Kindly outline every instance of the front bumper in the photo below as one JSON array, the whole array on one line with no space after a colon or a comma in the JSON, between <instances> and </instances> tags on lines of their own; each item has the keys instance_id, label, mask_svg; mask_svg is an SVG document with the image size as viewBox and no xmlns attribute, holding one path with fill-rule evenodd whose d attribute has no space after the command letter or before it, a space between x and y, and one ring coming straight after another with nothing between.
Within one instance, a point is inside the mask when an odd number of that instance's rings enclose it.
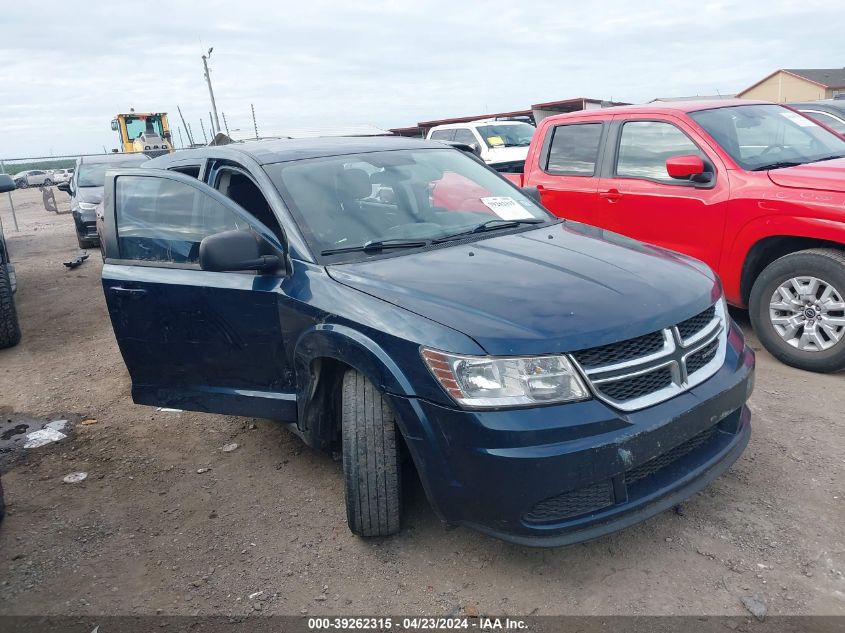
<instances>
[{"instance_id":1,"label":"front bumper","mask_svg":"<svg viewBox=\"0 0 845 633\"><path fill-rule=\"evenodd\" d=\"M432 505L445 521L463 524L511 542L533 546L557 546L591 539L630 526L685 500L727 469L741 454L750 438L750 413L745 404L753 388L754 354L744 343L740 330L733 323L729 332L725 365L707 381L669 400L640 411L623 413L595 400L562 405L503 411L472 411L449 408L418 399L393 397L405 439Z\"/></svg>"},{"instance_id":2,"label":"front bumper","mask_svg":"<svg viewBox=\"0 0 845 633\"><path fill-rule=\"evenodd\" d=\"M72 213L78 238L92 241L99 240L99 236L97 230L96 214L94 210L88 211L84 211L77 209L73 209Z\"/></svg>"}]
</instances>

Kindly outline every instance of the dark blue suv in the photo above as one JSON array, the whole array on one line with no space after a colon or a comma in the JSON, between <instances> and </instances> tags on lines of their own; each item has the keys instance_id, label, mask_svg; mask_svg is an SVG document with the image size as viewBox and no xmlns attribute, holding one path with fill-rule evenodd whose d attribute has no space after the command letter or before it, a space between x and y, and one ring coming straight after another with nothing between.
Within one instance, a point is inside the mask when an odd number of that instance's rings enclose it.
<instances>
[{"instance_id":1,"label":"dark blue suv","mask_svg":"<svg viewBox=\"0 0 845 633\"><path fill-rule=\"evenodd\" d=\"M311 447L342 447L348 525L362 536L390 535L400 529L402 461L412 461L435 511L445 520L528 545L558 545L596 537L644 519L683 500L728 468L742 452L750 436L748 401L753 381L754 355L727 314L720 284L710 269L698 261L589 226L556 219L523 192L464 152L439 143L392 137L266 141L184 151L149 161L141 168L107 172L100 230L104 252L103 285L116 338L132 379L135 403L286 421Z\"/></svg>"}]
</instances>

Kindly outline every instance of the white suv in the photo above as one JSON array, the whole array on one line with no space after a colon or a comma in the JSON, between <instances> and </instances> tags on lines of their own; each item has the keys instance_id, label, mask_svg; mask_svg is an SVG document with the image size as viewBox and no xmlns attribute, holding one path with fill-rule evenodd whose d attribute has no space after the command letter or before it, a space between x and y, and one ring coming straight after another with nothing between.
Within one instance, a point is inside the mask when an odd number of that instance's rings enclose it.
<instances>
[{"instance_id":1,"label":"white suv","mask_svg":"<svg viewBox=\"0 0 845 633\"><path fill-rule=\"evenodd\" d=\"M487 119L472 122L441 125L430 129L426 138L432 140L458 142L473 146L482 160L493 168L507 171L510 166L521 169L527 155L531 139L536 129L533 125L524 122Z\"/></svg>"},{"instance_id":2,"label":"white suv","mask_svg":"<svg viewBox=\"0 0 845 633\"><path fill-rule=\"evenodd\" d=\"M72 176L73 170L71 169L55 169L53 170L48 170L48 176L53 184L65 183L69 181Z\"/></svg>"}]
</instances>

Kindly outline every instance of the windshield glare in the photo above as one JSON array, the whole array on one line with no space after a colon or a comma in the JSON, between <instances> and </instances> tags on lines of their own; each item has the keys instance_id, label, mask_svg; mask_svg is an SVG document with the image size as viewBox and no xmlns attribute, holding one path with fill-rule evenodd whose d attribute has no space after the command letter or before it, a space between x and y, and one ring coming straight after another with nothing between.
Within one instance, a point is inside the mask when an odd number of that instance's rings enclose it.
<instances>
[{"instance_id":1,"label":"windshield glare","mask_svg":"<svg viewBox=\"0 0 845 633\"><path fill-rule=\"evenodd\" d=\"M332 249L361 246L369 242L401 240L436 240L469 230L491 220L544 221L554 219L533 201L489 169L457 150L421 149L366 153L272 164L264 167L317 253Z\"/></svg>"},{"instance_id":2,"label":"windshield glare","mask_svg":"<svg viewBox=\"0 0 845 633\"><path fill-rule=\"evenodd\" d=\"M116 161L104 163L85 163L80 168L78 179L78 187L104 187L105 171L131 167L137 167L144 161L132 160L130 161Z\"/></svg>"},{"instance_id":3,"label":"windshield glare","mask_svg":"<svg viewBox=\"0 0 845 633\"><path fill-rule=\"evenodd\" d=\"M807 163L834 156L845 155L845 141L808 118L785 107L774 105L747 105L712 109L689 113L690 117L703 127L740 166L750 171L781 163Z\"/></svg>"},{"instance_id":4,"label":"windshield glare","mask_svg":"<svg viewBox=\"0 0 845 633\"><path fill-rule=\"evenodd\" d=\"M534 126L526 123L518 123L514 124L494 124L479 126L476 128L479 134L484 140L488 147L492 148L501 147L517 147L528 146L536 129Z\"/></svg>"}]
</instances>

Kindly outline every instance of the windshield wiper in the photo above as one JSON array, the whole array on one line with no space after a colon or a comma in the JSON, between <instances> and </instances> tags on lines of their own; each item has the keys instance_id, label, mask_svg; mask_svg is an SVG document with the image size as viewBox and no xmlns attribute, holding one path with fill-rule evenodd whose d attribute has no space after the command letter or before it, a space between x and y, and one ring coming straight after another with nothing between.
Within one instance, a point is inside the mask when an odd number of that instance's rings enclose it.
<instances>
[{"instance_id":1,"label":"windshield wiper","mask_svg":"<svg viewBox=\"0 0 845 633\"><path fill-rule=\"evenodd\" d=\"M434 240L434 243L438 243L469 235L495 230L513 228L523 224L541 224L548 220L538 218L506 220L502 219L492 219L477 225L467 230L456 233Z\"/></svg>"},{"instance_id":2,"label":"windshield wiper","mask_svg":"<svg viewBox=\"0 0 845 633\"><path fill-rule=\"evenodd\" d=\"M431 244L432 240L417 240L395 239L379 240L369 241L360 245L322 250L321 253L322 256L344 253L361 251L366 252L378 252L386 249L423 247Z\"/></svg>"},{"instance_id":3,"label":"windshield wiper","mask_svg":"<svg viewBox=\"0 0 845 633\"><path fill-rule=\"evenodd\" d=\"M768 164L762 165L754 168L750 171L765 171L773 169L792 167L800 165L805 163L800 162L788 161L780 161Z\"/></svg>"}]
</instances>

